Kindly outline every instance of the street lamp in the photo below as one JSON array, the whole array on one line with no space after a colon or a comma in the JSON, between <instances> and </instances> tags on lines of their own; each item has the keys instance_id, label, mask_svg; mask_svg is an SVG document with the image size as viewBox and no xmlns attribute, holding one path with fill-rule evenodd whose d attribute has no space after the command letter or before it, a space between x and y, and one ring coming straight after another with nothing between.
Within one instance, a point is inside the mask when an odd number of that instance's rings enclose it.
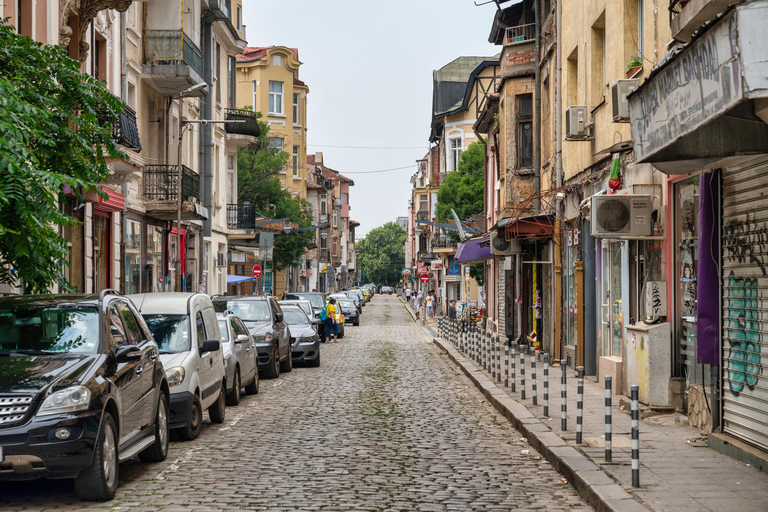
<instances>
[{"instance_id":1,"label":"street lamp","mask_svg":"<svg viewBox=\"0 0 768 512\"><path fill-rule=\"evenodd\" d=\"M419 235L422 233L422 229L421 229L420 225L417 224L414 230L414 234Z\"/></svg>"},{"instance_id":2,"label":"street lamp","mask_svg":"<svg viewBox=\"0 0 768 512\"><path fill-rule=\"evenodd\" d=\"M290 221L286 220L285 223L283 230L282 230L284 234L290 234L292 230L290 223Z\"/></svg>"}]
</instances>

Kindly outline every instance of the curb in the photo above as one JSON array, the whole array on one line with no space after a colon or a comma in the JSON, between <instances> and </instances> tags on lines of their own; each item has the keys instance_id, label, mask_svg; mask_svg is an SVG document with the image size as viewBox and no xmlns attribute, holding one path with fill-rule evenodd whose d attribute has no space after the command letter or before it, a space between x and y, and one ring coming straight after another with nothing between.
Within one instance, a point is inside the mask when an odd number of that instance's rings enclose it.
<instances>
[{"instance_id":1,"label":"curb","mask_svg":"<svg viewBox=\"0 0 768 512\"><path fill-rule=\"evenodd\" d=\"M499 387L474 364L451 345L441 339L433 337L433 342L445 352L453 362L457 364L489 401L528 441L561 474L567 479L589 504L599 512L622 512L643 511L647 512L650 508L642 505L620 485L614 482L602 469L573 447L568 445L561 437L535 416L522 404L515 400L503 389Z\"/></svg>"}]
</instances>

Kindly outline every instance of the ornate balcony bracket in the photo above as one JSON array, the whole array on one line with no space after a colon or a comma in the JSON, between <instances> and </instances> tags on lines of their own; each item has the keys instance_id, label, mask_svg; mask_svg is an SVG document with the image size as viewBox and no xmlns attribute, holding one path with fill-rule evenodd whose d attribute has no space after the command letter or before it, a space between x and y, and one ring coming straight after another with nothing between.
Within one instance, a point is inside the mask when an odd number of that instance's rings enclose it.
<instances>
[{"instance_id":1,"label":"ornate balcony bracket","mask_svg":"<svg viewBox=\"0 0 768 512\"><path fill-rule=\"evenodd\" d=\"M129 8L134 0L61 0L60 39L60 43L65 46L69 46L73 31L69 24L69 17L77 13L80 17L77 37L78 37L79 58L80 62L84 62L87 58L90 46L85 40L85 36L87 29L98 13L106 9L113 9L119 12L124 12Z\"/></svg>"}]
</instances>

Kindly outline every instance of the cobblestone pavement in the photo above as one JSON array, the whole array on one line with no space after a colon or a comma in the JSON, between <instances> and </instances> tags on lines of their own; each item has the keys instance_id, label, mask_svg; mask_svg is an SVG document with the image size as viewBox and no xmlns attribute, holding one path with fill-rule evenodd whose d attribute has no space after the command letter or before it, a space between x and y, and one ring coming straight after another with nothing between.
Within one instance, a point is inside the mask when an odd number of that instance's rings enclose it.
<instances>
[{"instance_id":1,"label":"cobblestone pavement","mask_svg":"<svg viewBox=\"0 0 768 512\"><path fill-rule=\"evenodd\" d=\"M298 368L274 381L263 380L260 394L228 410L224 425L206 425L198 441L172 443L167 461L155 465L130 461L121 465L120 486L113 502L98 504L79 502L69 481L43 481L0 485L0 509L7 510L270 510L438 511L451 510L592 510L484 399L466 377L460 374L412 321L395 296L377 296L364 309L360 327L349 326L341 343L323 345L321 368Z\"/></svg>"}]
</instances>

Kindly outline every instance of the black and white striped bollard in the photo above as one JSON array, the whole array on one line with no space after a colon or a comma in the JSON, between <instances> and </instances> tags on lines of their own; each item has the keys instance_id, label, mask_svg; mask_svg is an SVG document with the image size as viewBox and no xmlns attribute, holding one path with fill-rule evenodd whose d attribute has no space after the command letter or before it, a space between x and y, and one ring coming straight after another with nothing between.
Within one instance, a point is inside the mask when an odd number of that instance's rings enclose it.
<instances>
[{"instance_id":1,"label":"black and white striped bollard","mask_svg":"<svg viewBox=\"0 0 768 512\"><path fill-rule=\"evenodd\" d=\"M510 384L511 384L510 388L513 393L516 389L516 373L515 369L516 361L516 345L514 340L510 340L511 354L510 362L511 366L511 377Z\"/></svg>"},{"instance_id":2,"label":"black and white striped bollard","mask_svg":"<svg viewBox=\"0 0 768 512\"><path fill-rule=\"evenodd\" d=\"M549 354L546 353L542 354L543 360L543 412L545 417L549 417Z\"/></svg>"},{"instance_id":3,"label":"black and white striped bollard","mask_svg":"<svg viewBox=\"0 0 768 512\"><path fill-rule=\"evenodd\" d=\"M501 342L502 338L499 336L497 339L496 352L497 350L497 382L500 383L502 382L502 359L503 350Z\"/></svg>"},{"instance_id":4,"label":"black and white striped bollard","mask_svg":"<svg viewBox=\"0 0 768 512\"><path fill-rule=\"evenodd\" d=\"M630 389L631 389L631 460L632 482L633 487L640 487L639 464L639 402L638 398L639 392L639 386L633 384Z\"/></svg>"},{"instance_id":5,"label":"black and white striped bollard","mask_svg":"<svg viewBox=\"0 0 768 512\"><path fill-rule=\"evenodd\" d=\"M504 388L509 387L509 346L505 342L504 349L504 376L505 374L504 383Z\"/></svg>"},{"instance_id":6,"label":"black and white striped bollard","mask_svg":"<svg viewBox=\"0 0 768 512\"><path fill-rule=\"evenodd\" d=\"M531 375L532 395L533 405L538 405L537 388L536 362L536 350L533 346L530 349Z\"/></svg>"},{"instance_id":7,"label":"black and white striped bollard","mask_svg":"<svg viewBox=\"0 0 768 512\"><path fill-rule=\"evenodd\" d=\"M525 345L521 344L519 347L520 353L520 373L521 399L525 401Z\"/></svg>"},{"instance_id":8,"label":"black and white striped bollard","mask_svg":"<svg viewBox=\"0 0 768 512\"><path fill-rule=\"evenodd\" d=\"M496 336L489 336L490 344L489 343L490 351L490 371L492 378L492 380L496 381L496 363L495 359L496 355L495 344L496 340Z\"/></svg>"},{"instance_id":9,"label":"black and white striped bollard","mask_svg":"<svg viewBox=\"0 0 768 512\"><path fill-rule=\"evenodd\" d=\"M584 373L584 366L580 366L576 369L578 370L577 393L577 402L576 425L576 444L582 444L583 426L583 395Z\"/></svg>"},{"instance_id":10,"label":"black and white striped bollard","mask_svg":"<svg viewBox=\"0 0 768 512\"><path fill-rule=\"evenodd\" d=\"M612 393L611 389L612 385L612 376L605 376L605 462L612 462Z\"/></svg>"},{"instance_id":11,"label":"black and white striped bollard","mask_svg":"<svg viewBox=\"0 0 768 512\"><path fill-rule=\"evenodd\" d=\"M560 360L561 370L561 430L566 432L567 428L567 398L566 375L566 362L565 358Z\"/></svg>"}]
</instances>

